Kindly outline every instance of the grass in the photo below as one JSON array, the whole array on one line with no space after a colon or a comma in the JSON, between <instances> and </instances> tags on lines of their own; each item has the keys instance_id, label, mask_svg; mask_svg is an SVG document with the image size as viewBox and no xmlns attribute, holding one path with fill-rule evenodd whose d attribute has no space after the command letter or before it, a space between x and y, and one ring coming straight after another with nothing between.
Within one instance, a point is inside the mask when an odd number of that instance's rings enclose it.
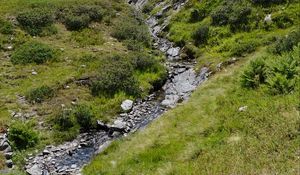
<instances>
[{"instance_id":1,"label":"grass","mask_svg":"<svg viewBox=\"0 0 300 175\"><path fill-rule=\"evenodd\" d=\"M115 142L106 150L95 158L91 164L84 168L84 174L90 175L97 174L295 174L299 173L299 148L300 140L298 132L300 119L298 106L299 92L284 96L271 96L262 89L256 90L245 90L240 87L240 76L244 66L248 61L264 55L265 51L261 51L247 56L245 60L235 65L229 67L224 71L214 76L195 91L189 101L168 112L144 130L128 137ZM242 106L248 106L247 110L241 113L237 110Z\"/></svg>"},{"instance_id":2,"label":"grass","mask_svg":"<svg viewBox=\"0 0 300 175\"><path fill-rule=\"evenodd\" d=\"M103 7L105 16L102 22L92 22L88 28L80 31L68 31L64 25L58 21L52 26L55 32L44 35L33 37L29 35L17 25L13 27L13 34L4 34L0 33L0 71L0 132L4 132L14 120L20 120L11 116L11 111L26 113L36 112L38 114L27 119L34 123L33 128L39 132L39 142L36 146L20 152L16 151L13 158L15 163L20 169L24 164L24 159L28 153L34 153L35 149L42 150L45 145L58 143L64 141L63 139L55 139L55 132L50 130L53 125L49 122L57 112L61 110L61 106L64 105L68 108L74 106L72 103L83 104L89 106L97 119L109 122L121 111L120 103L124 100L132 97L122 92L116 94L110 98L92 96L89 87L77 84L75 80L86 77L93 77L97 76L100 66L112 55L120 55L124 57L130 56L132 52L126 48L125 44L112 37L111 33L115 27L115 25L120 19L119 15L123 17L127 16L132 17L130 8L124 2L104 0L105 1L85 0L81 1L71 0L64 1L60 0L30 0L22 1L18 0L6 1L0 0L0 13L3 19L7 21L12 17L16 17L19 13L28 9L34 6L49 8L53 11L63 7L93 4L97 4ZM24 65L14 65L7 55L11 55L18 48L27 41L39 42L52 47L57 53L53 61L40 64L31 63ZM147 71L141 72L137 69L133 74L137 79L142 90L143 96L147 95L151 89L151 82L161 78L160 75L163 70L156 72ZM25 96L31 91L42 86L46 86L50 87L55 91L54 95L40 103L30 103L28 100L24 101L18 96ZM148 53L152 49L144 47L142 52ZM4 49L8 46L13 46L12 50ZM37 71L37 76L32 73ZM14 40L10 40L11 36ZM160 62L159 58L155 58ZM144 78L147 76L151 78Z\"/></svg>"}]
</instances>

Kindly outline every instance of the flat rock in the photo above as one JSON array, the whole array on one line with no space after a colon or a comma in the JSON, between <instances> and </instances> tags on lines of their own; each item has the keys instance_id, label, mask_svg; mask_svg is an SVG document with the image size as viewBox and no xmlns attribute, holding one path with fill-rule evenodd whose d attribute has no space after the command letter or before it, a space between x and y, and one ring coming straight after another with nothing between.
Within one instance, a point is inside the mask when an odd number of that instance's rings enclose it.
<instances>
[{"instance_id":1,"label":"flat rock","mask_svg":"<svg viewBox=\"0 0 300 175\"><path fill-rule=\"evenodd\" d=\"M126 100L122 102L121 107L124 111L130 111L128 110L132 109L133 105L133 101L131 100Z\"/></svg>"}]
</instances>

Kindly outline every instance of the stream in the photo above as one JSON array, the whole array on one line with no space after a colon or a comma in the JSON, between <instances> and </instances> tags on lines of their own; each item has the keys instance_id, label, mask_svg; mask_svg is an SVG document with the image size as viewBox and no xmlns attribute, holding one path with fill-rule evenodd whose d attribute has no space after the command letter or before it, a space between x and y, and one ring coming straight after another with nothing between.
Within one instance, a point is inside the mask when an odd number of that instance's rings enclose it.
<instances>
[{"instance_id":1,"label":"stream","mask_svg":"<svg viewBox=\"0 0 300 175\"><path fill-rule=\"evenodd\" d=\"M94 156L104 150L113 140L125 137L138 130L143 128L152 121L161 115L169 109L176 107L177 104L188 99L197 86L206 80L208 75L208 68L202 68L199 73L194 72L195 60L182 60L180 56L181 48L177 47L171 42L165 38L161 38L158 34L166 27L171 17L164 17L166 12L172 9L176 12L187 2L183 0L174 4L162 3L156 4L162 8L157 14L149 17L146 21L154 41L154 47L162 52L166 54L166 61L165 65L168 71L168 79L163 87L158 91L151 94L145 99L135 101L130 112L120 114L111 126L98 121L98 132L80 134L75 140L57 146L49 145L41 152L36 155L30 155L26 160L25 171L31 175L70 175L79 174L83 166L89 163ZM148 1L145 0L132 0L127 1L138 10ZM160 25L159 21L164 21Z\"/></svg>"}]
</instances>

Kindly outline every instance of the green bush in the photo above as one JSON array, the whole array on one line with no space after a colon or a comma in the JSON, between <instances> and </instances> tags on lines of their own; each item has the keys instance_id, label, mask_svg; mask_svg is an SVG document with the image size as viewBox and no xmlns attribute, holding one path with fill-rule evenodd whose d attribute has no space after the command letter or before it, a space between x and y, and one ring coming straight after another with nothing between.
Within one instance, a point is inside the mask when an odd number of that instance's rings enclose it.
<instances>
[{"instance_id":1,"label":"green bush","mask_svg":"<svg viewBox=\"0 0 300 175\"><path fill-rule=\"evenodd\" d=\"M79 15L81 16L68 15L65 19L65 21L64 22L67 29L73 31L77 31L88 27L91 19L90 18L88 15Z\"/></svg>"},{"instance_id":2,"label":"green bush","mask_svg":"<svg viewBox=\"0 0 300 175\"><path fill-rule=\"evenodd\" d=\"M59 112L58 112L54 118L53 120L54 124L54 126L57 130L62 131L67 131L74 127L75 127L76 123L71 111L69 110L63 110Z\"/></svg>"},{"instance_id":3,"label":"green bush","mask_svg":"<svg viewBox=\"0 0 300 175\"><path fill-rule=\"evenodd\" d=\"M256 88L261 84L265 83L267 76L267 70L266 63L261 59L256 59L258 60L251 61L250 64L243 73L241 77L241 83L242 87L249 88Z\"/></svg>"},{"instance_id":4,"label":"green bush","mask_svg":"<svg viewBox=\"0 0 300 175\"><path fill-rule=\"evenodd\" d=\"M279 4L287 2L286 0L252 0L252 1L254 4L258 4L266 6L273 4Z\"/></svg>"},{"instance_id":5,"label":"green bush","mask_svg":"<svg viewBox=\"0 0 300 175\"><path fill-rule=\"evenodd\" d=\"M142 71L150 70L157 71L153 69L157 68L156 64L158 64L158 62L154 59L156 58L149 56L151 55L140 53L134 53L133 60L133 62L135 69Z\"/></svg>"},{"instance_id":6,"label":"green bush","mask_svg":"<svg viewBox=\"0 0 300 175\"><path fill-rule=\"evenodd\" d=\"M148 4L144 5L143 10L142 8L142 12L148 14L154 9L154 5L150 3L146 3Z\"/></svg>"},{"instance_id":7,"label":"green bush","mask_svg":"<svg viewBox=\"0 0 300 175\"><path fill-rule=\"evenodd\" d=\"M285 13L282 13L278 15L273 18L272 20L277 27L280 28L284 29L289 27L293 25L294 24L293 19L291 19L289 14Z\"/></svg>"},{"instance_id":8,"label":"green bush","mask_svg":"<svg viewBox=\"0 0 300 175\"><path fill-rule=\"evenodd\" d=\"M122 91L130 95L139 96L140 92L137 81L133 75L134 74L134 70L132 66L132 63L124 58L122 60L122 58L118 56L114 56L114 57L109 59L108 62L104 63L100 68L98 72L99 72L97 76L97 80L93 82L91 87L91 91L94 96L112 96L117 93L121 91Z\"/></svg>"},{"instance_id":9,"label":"green bush","mask_svg":"<svg viewBox=\"0 0 300 175\"><path fill-rule=\"evenodd\" d=\"M207 26L202 26L198 28L192 35L192 37L196 45L205 44L207 41L209 37L209 27Z\"/></svg>"},{"instance_id":10,"label":"green bush","mask_svg":"<svg viewBox=\"0 0 300 175\"><path fill-rule=\"evenodd\" d=\"M206 10L202 9L193 9L191 12L189 21L192 22L196 22L201 21L205 18L207 14L206 15Z\"/></svg>"},{"instance_id":11,"label":"green bush","mask_svg":"<svg viewBox=\"0 0 300 175\"><path fill-rule=\"evenodd\" d=\"M31 41L22 45L18 48L15 51L12 55L11 60L13 64L25 64L32 63L41 64L54 59L55 55L54 50L48 46L48 45L33 41Z\"/></svg>"},{"instance_id":12,"label":"green bush","mask_svg":"<svg viewBox=\"0 0 300 175\"><path fill-rule=\"evenodd\" d=\"M14 30L14 28L12 24L10 22L0 19L0 33L5 34L13 34Z\"/></svg>"},{"instance_id":13,"label":"green bush","mask_svg":"<svg viewBox=\"0 0 300 175\"><path fill-rule=\"evenodd\" d=\"M230 1L224 1L223 5L222 5L217 8L211 13L212 21L212 25L222 26L225 25L229 24L232 31L243 30L247 30L249 29L248 25L249 21L249 17L251 14L251 9L246 3L239 1L240 2Z\"/></svg>"},{"instance_id":14,"label":"green bush","mask_svg":"<svg viewBox=\"0 0 300 175\"><path fill-rule=\"evenodd\" d=\"M101 6L95 5L78 5L80 6L75 6L71 8L72 13L78 16L86 15L89 16L89 17L91 21L95 21L99 22L103 19L104 13L104 11Z\"/></svg>"},{"instance_id":15,"label":"green bush","mask_svg":"<svg viewBox=\"0 0 300 175\"><path fill-rule=\"evenodd\" d=\"M142 51L144 48L143 43L139 41L135 40L126 40L122 42L126 45L126 46L128 50L135 51Z\"/></svg>"},{"instance_id":16,"label":"green bush","mask_svg":"<svg viewBox=\"0 0 300 175\"><path fill-rule=\"evenodd\" d=\"M14 122L10 127L10 129L8 133L8 137L13 147L20 150L35 146L38 142L38 134L32 129L28 123L20 122Z\"/></svg>"},{"instance_id":17,"label":"green bush","mask_svg":"<svg viewBox=\"0 0 300 175\"><path fill-rule=\"evenodd\" d=\"M299 82L300 70L300 45L297 46L299 47L295 47L293 51L290 53L285 54L282 56L278 57L270 62L269 74L268 77L267 82L269 89L272 94L284 94L292 92L296 87Z\"/></svg>"},{"instance_id":18,"label":"green bush","mask_svg":"<svg viewBox=\"0 0 300 175\"><path fill-rule=\"evenodd\" d=\"M230 55L233 56L242 56L246 54L251 53L255 51L257 46L257 45L258 44L253 41L237 41L230 50Z\"/></svg>"},{"instance_id":19,"label":"green bush","mask_svg":"<svg viewBox=\"0 0 300 175\"><path fill-rule=\"evenodd\" d=\"M32 103L40 103L47 99L49 99L53 97L54 95L55 94L53 89L47 86L41 86L41 87L34 89L28 92L27 96L26 94L26 99Z\"/></svg>"},{"instance_id":20,"label":"green bush","mask_svg":"<svg viewBox=\"0 0 300 175\"><path fill-rule=\"evenodd\" d=\"M94 128L95 120L95 116L91 113L91 109L86 106L81 106L83 105L75 107L74 116L78 124L80 125L81 129L87 131L93 128Z\"/></svg>"},{"instance_id":21,"label":"green bush","mask_svg":"<svg viewBox=\"0 0 300 175\"><path fill-rule=\"evenodd\" d=\"M150 34L148 29L143 23L139 23L137 20L131 19L122 19L116 24L114 29L112 32L112 36L116 38L121 41L128 40L135 40L142 43L146 46L149 46L151 42L151 39Z\"/></svg>"},{"instance_id":22,"label":"green bush","mask_svg":"<svg viewBox=\"0 0 300 175\"><path fill-rule=\"evenodd\" d=\"M23 29L29 33L31 35L38 35L43 32L43 28L52 25L54 22L54 18L52 13L50 10L42 8L35 8L28 11L18 14L17 19L17 20Z\"/></svg>"},{"instance_id":23,"label":"green bush","mask_svg":"<svg viewBox=\"0 0 300 175\"><path fill-rule=\"evenodd\" d=\"M288 35L284 37L278 38L275 43L270 49L274 54L281 54L285 52L291 51L295 45L296 46L300 41L300 30L299 30L291 32L289 35Z\"/></svg>"}]
</instances>

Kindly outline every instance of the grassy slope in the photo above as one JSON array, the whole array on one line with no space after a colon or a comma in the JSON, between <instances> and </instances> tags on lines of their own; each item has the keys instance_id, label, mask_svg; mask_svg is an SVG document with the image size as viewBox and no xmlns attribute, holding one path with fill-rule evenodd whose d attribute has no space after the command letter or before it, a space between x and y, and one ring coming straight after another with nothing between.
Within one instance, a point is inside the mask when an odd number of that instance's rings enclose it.
<instances>
[{"instance_id":1,"label":"grassy slope","mask_svg":"<svg viewBox=\"0 0 300 175\"><path fill-rule=\"evenodd\" d=\"M297 108L299 97L298 93L285 96L271 96L261 90L257 91L240 89L239 78L244 62L229 67L223 72L216 75L202 85L192 96L188 102L169 112L154 122L143 131L116 142L84 169L84 174L90 175L97 174L295 174L299 173L299 149L300 139L297 132L300 117ZM261 55L263 52L258 53L248 56L249 61ZM248 106L248 110L244 112L237 112L240 106Z\"/></svg>"},{"instance_id":2,"label":"grassy slope","mask_svg":"<svg viewBox=\"0 0 300 175\"><path fill-rule=\"evenodd\" d=\"M13 65L6 55L12 54L14 50L10 51L0 50L0 132L6 129L11 122L16 119L11 117L9 110L25 113L35 111L37 111L38 116L30 119L35 123L35 129L39 130L40 142L36 147L29 149L29 153L37 149L41 149L48 144L54 144L55 140L62 141L62 139L56 138L49 128L49 120L56 112L60 110L62 104L71 107L71 103L75 98L77 104L85 104L91 107L96 118L107 121L111 120L117 113L121 111L120 106L122 101L131 97L122 93L116 94L113 98L95 97L92 96L88 87L76 85L72 80L82 77L86 77L95 75L104 60L118 54L123 56L131 54L123 44L110 36L113 29L113 24L119 20L118 16L113 17L107 17L100 23L95 23L91 24L90 28L86 29L81 32L75 32L67 31L63 24L57 22L55 25L58 30L58 34L42 37L32 37L27 34L17 26L15 26L14 39L13 45L14 49L20 46L20 44L29 40L33 40L44 43L58 50L57 61L39 65L32 64L24 65ZM24 11L32 6L37 4L51 8L56 7L72 5L92 4L97 1L91 0L82 0L79 2L75 0L69 0L65 1L59 0L11 0L13 1L0 0L0 14L3 19L14 17L20 12ZM47 85L56 90L55 97L40 104L19 103L17 95L24 95L33 89L43 85ZM144 71L145 72L137 71L134 76L139 80L141 89L143 89L143 95L147 94L151 86L150 82L159 78L156 73ZM129 14L129 8L119 1L105 0L97 3L102 5L111 12L111 14L119 13L119 16L125 16ZM14 163L24 162L24 158L28 152L15 152ZM81 58L86 55L94 55L96 59L86 61ZM32 70L38 71L38 75L32 75ZM0 37L9 37L0 33ZM38 123L42 123L46 127L41 127ZM63 88L67 83L70 88ZM0 160L0 170L3 164ZM79 37L79 41L75 40Z\"/></svg>"},{"instance_id":3,"label":"grassy slope","mask_svg":"<svg viewBox=\"0 0 300 175\"><path fill-rule=\"evenodd\" d=\"M175 16L171 21L169 38L173 41L180 44L183 40L186 46L190 45L194 50L199 66L209 65L213 71L219 62L232 58L235 49L239 49L240 43L250 43L254 48L251 54L242 53L241 61L235 65L227 67L220 73L216 74L204 84L194 93L189 101L170 111L153 123L143 131L115 142L103 153L96 157L92 163L86 167L83 172L88 175L99 174L296 174L300 172L299 161L299 147L300 143L299 130L300 117L298 108L299 104L299 90L292 94L273 96L267 93L263 88L256 90L247 90L240 87L240 76L245 66L249 65L249 61L259 57L269 55L264 46L270 46L274 41L274 37L283 36L296 28L299 24L296 11L300 8L298 4L273 6L269 8L252 7L255 12L259 12L263 19L265 14L270 12L274 15L285 13L294 20L294 25L284 29L273 27L268 31L260 28L247 32L231 33L227 26L218 27L210 26L210 38L204 47L196 48L191 37L194 30L204 24L210 24L211 20L208 16L202 21L194 23L188 22L189 15L193 7L205 8L202 4L209 1L196 1L190 1L187 7ZM249 107L244 113L237 110L244 105Z\"/></svg>"}]
</instances>

